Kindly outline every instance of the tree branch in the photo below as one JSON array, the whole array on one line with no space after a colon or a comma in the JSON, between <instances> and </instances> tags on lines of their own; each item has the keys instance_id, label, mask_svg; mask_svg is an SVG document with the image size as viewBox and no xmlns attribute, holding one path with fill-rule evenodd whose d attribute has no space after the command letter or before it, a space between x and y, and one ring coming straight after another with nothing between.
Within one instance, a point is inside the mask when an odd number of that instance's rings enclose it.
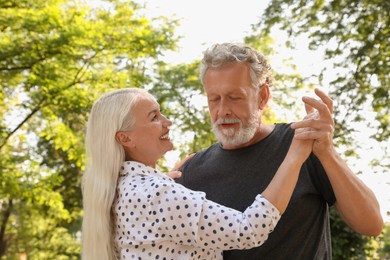
<instances>
[{"instance_id":1,"label":"tree branch","mask_svg":"<svg viewBox=\"0 0 390 260\"><path fill-rule=\"evenodd\" d=\"M6 71L23 70L30 69L35 65L38 63L43 61L47 59L47 57L42 56L42 57L34 61L29 64L24 66L8 67L0 67L0 71Z\"/></svg>"},{"instance_id":2,"label":"tree branch","mask_svg":"<svg viewBox=\"0 0 390 260\"><path fill-rule=\"evenodd\" d=\"M22 127L24 123L25 123L36 113L41 109L41 106L45 99L42 99L34 109L27 115L25 119L21 122L10 132L7 135L4 139L0 146L0 150L4 147L8 140L16 131Z\"/></svg>"},{"instance_id":3,"label":"tree branch","mask_svg":"<svg viewBox=\"0 0 390 260\"><path fill-rule=\"evenodd\" d=\"M32 69L30 68L34 65L29 65L29 66L13 67L7 68L9 67L0 67L0 71L10 71L21 70Z\"/></svg>"},{"instance_id":4,"label":"tree branch","mask_svg":"<svg viewBox=\"0 0 390 260\"><path fill-rule=\"evenodd\" d=\"M0 150L5 146L9 138L18 130L33 116L43 107L42 104L47 100L46 96L39 101L39 102L37 106L26 116L24 120L17 125L11 132L9 132L2 142L0 146ZM72 82L67 86L61 89L54 94L58 94L62 91L70 88L76 84L81 83L80 78L82 78L85 72L90 65L90 61L98 54L96 53L90 57L86 59L84 63L81 67L76 73Z\"/></svg>"}]
</instances>

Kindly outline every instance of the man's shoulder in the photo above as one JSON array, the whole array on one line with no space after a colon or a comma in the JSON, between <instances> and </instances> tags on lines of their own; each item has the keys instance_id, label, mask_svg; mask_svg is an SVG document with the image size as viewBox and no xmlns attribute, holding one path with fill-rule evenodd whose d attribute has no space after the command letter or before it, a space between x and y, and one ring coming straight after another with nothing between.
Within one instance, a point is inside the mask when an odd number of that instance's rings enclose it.
<instances>
[{"instance_id":1,"label":"man's shoulder","mask_svg":"<svg viewBox=\"0 0 390 260\"><path fill-rule=\"evenodd\" d=\"M272 132L279 133L287 132L291 132L295 131L291 128L291 124L293 123L275 123L274 126L274 131Z\"/></svg>"},{"instance_id":2,"label":"man's shoulder","mask_svg":"<svg viewBox=\"0 0 390 260\"><path fill-rule=\"evenodd\" d=\"M204 158L208 158L210 153L212 153L219 149L220 149L220 143L215 143L210 146L201 150L197 151L193 157L189 159L182 165L181 170L182 170L186 169L189 165L194 164L198 164L199 162L204 160Z\"/></svg>"},{"instance_id":3,"label":"man's shoulder","mask_svg":"<svg viewBox=\"0 0 390 260\"><path fill-rule=\"evenodd\" d=\"M275 123L272 128L272 131L264 138L255 144L255 146L259 147L263 147L264 146L268 147L267 144L271 144L275 145L278 143L289 142L292 138L294 134L294 130L290 127L291 123Z\"/></svg>"},{"instance_id":4,"label":"man's shoulder","mask_svg":"<svg viewBox=\"0 0 390 260\"><path fill-rule=\"evenodd\" d=\"M197 151L195 155L192 159L199 158L199 156L204 156L210 153L215 152L221 149L221 144L218 142L217 142L206 148L200 149L202 150Z\"/></svg>"}]
</instances>

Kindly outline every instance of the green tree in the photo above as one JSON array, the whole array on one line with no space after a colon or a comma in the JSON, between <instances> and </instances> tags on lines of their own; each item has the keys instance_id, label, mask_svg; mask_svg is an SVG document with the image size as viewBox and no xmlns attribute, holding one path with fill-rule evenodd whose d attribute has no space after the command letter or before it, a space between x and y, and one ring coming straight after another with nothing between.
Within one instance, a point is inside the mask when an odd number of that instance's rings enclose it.
<instances>
[{"instance_id":1,"label":"green tree","mask_svg":"<svg viewBox=\"0 0 390 260\"><path fill-rule=\"evenodd\" d=\"M271 0L260 20L254 27L253 38L269 37L276 28L288 33L287 47L294 48L298 37L303 36L309 39L309 48L313 50L324 50L324 58L334 66L334 74L329 83L330 94L338 106L335 112L336 127L335 132L335 140L338 145L347 147L346 155L356 155L354 150L355 142L353 138L354 126L353 122L365 122L367 107L375 113L376 124L368 126L377 130L373 138L379 142L387 143L390 133L389 119L390 109L389 103L390 85L388 66L390 59L390 47L388 43L390 29L390 5L386 1L324 0L300 1L284 0ZM338 215L331 212L331 224L333 244L333 259L363 259L370 256L369 239L349 231L348 227L341 221ZM386 161L372 161L373 168L379 166L386 172L390 167ZM324 83L324 77L330 68L324 67L318 76L320 84Z\"/></svg>"},{"instance_id":2,"label":"green tree","mask_svg":"<svg viewBox=\"0 0 390 260\"><path fill-rule=\"evenodd\" d=\"M332 90L331 94L342 107L346 108L347 115L339 119L339 125L343 125L343 129L338 128L338 137L343 136L351 130L347 128L349 120L361 121L366 118L355 111L364 111L364 105L370 102L378 123L377 132L374 137L378 140L386 140L390 135L389 117L390 111L389 101L390 87L390 80L387 65L390 61L390 48L388 43L390 30L390 5L385 1L376 0L372 1L339 0L327 1L322 0L304 1L296 1L286 0L282 1L272 0L266 9L261 20L255 28L263 34L270 33L272 28L278 26L283 30L287 32L289 37L288 46L293 47L295 36L305 35L310 39L309 48L314 49L319 49L325 46L325 59L331 60L338 73L330 83Z\"/></svg>"},{"instance_id":3,"label":"green tree","mask_svg":"<svg viewBox=\"0 0 390 260\"><path fill-rule=\"evenodd\" d=\"M386 242L388 247L389 239L388 227L389 223L385 223L385 225L383 229L381 234L377 237L370 239L369 239L368 243L364 246L366 249L366 256L371 256L371 259L388 259L390 255L388 250L387 252L386 249Z\"/></svg>"},{"instance_id":4,"label":"green tree","mask_svg":"<svg viewBox=\"0 0 390 260\"><path fill-rule=\"evenodd\" d=\"M115 88L147 86L151 82L150 76L159 65L156 61L164 50L174 50L177 39L174 35L174 28L178 21L165 18L149 19L140 14L143 9L130 0L114 0L104 2L101 8L92 9L81 1L51 0L8 0L0 2L0 146L0 256L12 260L22 253L27 254L29 259L78 259L80 252L79 234L82 212L80 181L85 161L84 154L84 131L89 109L98 95Z\"/></svg>"},{"instance_id":5,"label":"green tree","mask_svg":"<svg viewBox=\"0 0 390 260\"><path fill-rule=\"evenodd\" d=\"M390 223L386 223L383 232L382 247L380 251L379 252L381 259L389 259L390 257Z\"/></svg>"}]
</instances>

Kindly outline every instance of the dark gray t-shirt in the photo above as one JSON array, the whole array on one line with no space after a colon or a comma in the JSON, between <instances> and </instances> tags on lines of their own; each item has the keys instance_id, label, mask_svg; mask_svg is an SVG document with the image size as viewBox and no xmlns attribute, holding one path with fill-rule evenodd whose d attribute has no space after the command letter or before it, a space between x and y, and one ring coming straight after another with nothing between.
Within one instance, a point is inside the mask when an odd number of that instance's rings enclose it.
<instances>
[{"instance_id":1,"label":"dark gray t-shirt","mask_svg":"<svg viewBox=\"0 0 390 260\"><path fill-rule=\"evenodd\" d=\"M224 150L219 143L199 152L182 167L183 176L176 181L191 189L206 192L206 198L237 210L243 211L253 202L254 198L266 188L286 155L292 140L294 132L288 124L276 124L274 129L270 135L252 146L234 150ZM270 235L268 239L262 246L248 250L233 250L224 252L224 259L245 260L256 259L268 259L272 260L289 259L331 259L331 246L328 209L328 205L334 205L335 197L332 188L325 172L318 159L312 153L302 167L298 181L289 204L275 229Z\"/></svg>"}]
</instances>

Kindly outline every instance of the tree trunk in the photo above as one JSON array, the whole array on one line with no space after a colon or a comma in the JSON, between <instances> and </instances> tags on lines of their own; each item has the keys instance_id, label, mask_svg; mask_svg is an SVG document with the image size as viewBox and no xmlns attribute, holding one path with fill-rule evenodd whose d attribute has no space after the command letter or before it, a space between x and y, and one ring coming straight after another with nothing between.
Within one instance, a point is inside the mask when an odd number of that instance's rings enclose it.
<instances>
[{"instance_id":1,"label":"tree trunk","mask_svg":"<svg viewBox=\"0 0 390 260\"><path fill-rule=\"evenodd\" d=\"M0 229L0 257L1 259L3 255L4 257L7 247L7 242L5 236L6 226L10 216L13 209L13 206L12 199L9 199L8 201L8 205L5 206L3 211Z\"/></svg>"}]
</instances>

